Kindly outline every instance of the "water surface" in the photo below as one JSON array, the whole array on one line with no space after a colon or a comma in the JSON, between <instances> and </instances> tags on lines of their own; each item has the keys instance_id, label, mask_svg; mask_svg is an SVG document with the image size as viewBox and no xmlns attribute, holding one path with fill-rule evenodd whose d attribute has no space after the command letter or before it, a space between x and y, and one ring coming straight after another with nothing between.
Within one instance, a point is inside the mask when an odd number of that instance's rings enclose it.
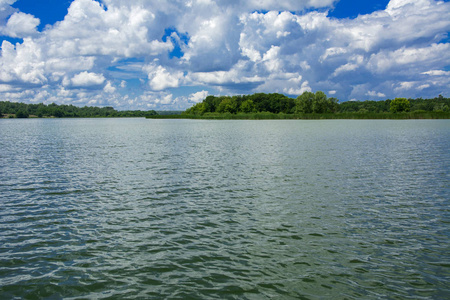
<instances>
[{"instance_id":1,"label":"water surface","mask_svg":"<svg viewBox=\"0 0 450 300\"><path fill-rule=\"evenodd\" d=\"M261 299L443 299L449 296L450 262L450 210L450 120L420 120L228 121L117 119L16 119L0 121L0 298L69 298Z\"/></svg>"}]
</instances>

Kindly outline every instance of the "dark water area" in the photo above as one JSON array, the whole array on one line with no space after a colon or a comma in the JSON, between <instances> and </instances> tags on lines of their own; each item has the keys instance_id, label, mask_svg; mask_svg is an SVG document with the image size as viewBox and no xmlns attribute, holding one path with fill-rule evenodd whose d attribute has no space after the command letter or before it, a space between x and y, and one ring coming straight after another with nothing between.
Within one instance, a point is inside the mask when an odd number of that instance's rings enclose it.
<instances>
[{"instance_id":1,"label":"dark water area","mask_svg":"<svg viewBox=\"0 0 450 300\"><path fill-rule=\"evenodd\" d=\"M450 289L450 120L374 121L339 120L319 121L227 121L116 119L14 119L0 121L0 299L87 299L361 299L449 299Z\"/></svg>"}]
</instances>

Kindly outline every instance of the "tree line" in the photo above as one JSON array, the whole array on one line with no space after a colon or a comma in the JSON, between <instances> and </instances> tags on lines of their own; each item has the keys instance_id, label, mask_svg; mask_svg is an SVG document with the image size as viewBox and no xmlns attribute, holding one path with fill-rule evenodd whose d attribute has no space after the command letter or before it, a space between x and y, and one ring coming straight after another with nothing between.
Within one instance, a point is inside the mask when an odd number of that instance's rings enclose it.
<instances>
[{"instance_id":1,"label":"tree line","mask_svg":"<svg viewBox=\"0 0 450 300\"><path fill-rule=\"evenodd\" d=\"M43 117L54 117L58 118L65 117L83 118L100 117L146 117L158 114L153 110L147 111L134 110L120 111L115 110L113 107L90 107L86 106L82 107L78 107L73 105L58 105L54 103L47 105L42 103L38 104L28 104L4 101L0 101L0 118L4 115L11 117L23 118L27 118L31 116L42 118Z\"/></svg>"},{"instance_id":2,"label":"tree line","mask_svg":"<svg viewBox=\"0 0 450 300\"><path fill-rule=\"evenodd\" d=\"M402 104L406 106L404 111L419 112L450 112L450 98L446 98L441 95L437 97L428 99L419 98L413 99L399 98L404 99L403 102L409 102L409 108L407 104ZM374 113L395 112L395 107L393 112L391 109L391 105L393 101L389 99L382 101L349 101L339 104L339 112L353 112L366 113L364 112Z\"/></svg>"},{"instance_id":3,"label":"tree line","mask_svg":"<svg viewBox=\"0 0 450 300\"><path fill-rule=\"evenodd\" d=\"M360 114L372 114L406 112L443 112L450 113L450 98L446 98L441 95L431 99L412 99L400 98L377 101L348 101L340 103L336 98L329 98L322 90L315 93L305 92L296 98L291 98L282 94L274 93L269 94L263 93L258 93L251 95L221 96L208 96L201 102L182 112L182 116L199 116L215 114L226 114L230 115L264 113L267 118L267 114L306 115L313 114L343 114L347 113ZM58 105L54 103L47 105L41 103L37 104L28 104L4 101L0 101L0 117L15 117L20 118L37 117L149 117L168 114L167 112L145 111L136 110L118 111L111 107L79 107L72 105ZM176 115L180 112L170 112L170 115Z\"/></svg>"},{"instance_id":4,"label":"tree line","mask_svg":"<svg viewBox=\"0 0 450 300\"><path fill-rule=\"evenodd\" d=\"M441 95L432 99L424 99L420 98L414 99L399 98L379 101L348 101L341 103L334 97L329 98L323 91L317 91L316 93L306 92L296 98L290 98L284 95L276 93L271 94L259 93L251 95L223 96L208 96L201 102L196 104L184 112L183 115L192 116L202 116L206 114L246 114L257 113L290 114L331 114L354 113L362 114L369 113L384 113L415 112L450 112L450 98L445 98Z\"/></svg>"},{"instance_id":5,"label":"tree line","mask_svg":"<svg viewBox=\"0 0 450 300\"><path fill-rule=\"evenodd\" d=\"M215 97L217 96L208 96L201 102L186 110L183 114L202 115L206 113L229 113L233 114L240 113L251 113L265 111L263 112L278 113L282 112L285 113L291 113L296 105L295 100L284 95L276 93L270 94L258 93L251 95L223 96Z\"/></svg>"}]
</instances>

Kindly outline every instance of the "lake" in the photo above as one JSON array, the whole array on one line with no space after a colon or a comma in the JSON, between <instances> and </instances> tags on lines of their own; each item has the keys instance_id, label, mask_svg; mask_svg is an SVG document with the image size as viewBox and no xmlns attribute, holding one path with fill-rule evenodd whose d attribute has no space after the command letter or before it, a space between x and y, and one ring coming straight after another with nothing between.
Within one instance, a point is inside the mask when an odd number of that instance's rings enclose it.
<instances>
[{"instance_id":1,"label":"lake","mask_svg":"<svg viewBox=\"0 0 450 300\"><path fill-rule=\"evenodd\" d=\"M396 120L238 121L112 119L7 119L0 122L0 298L99 299L149 298L156 299L448 299L450 290L450 120Z\"/></svg>"}]
</instances>

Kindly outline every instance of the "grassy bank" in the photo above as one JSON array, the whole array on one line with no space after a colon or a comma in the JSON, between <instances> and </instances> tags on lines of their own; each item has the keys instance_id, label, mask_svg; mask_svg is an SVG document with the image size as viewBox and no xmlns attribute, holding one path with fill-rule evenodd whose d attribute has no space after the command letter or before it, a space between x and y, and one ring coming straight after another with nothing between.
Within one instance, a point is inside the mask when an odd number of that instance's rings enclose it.
<instances>
[{"instance_id":1,"label":"grassy bank","mask_svg":"<svg viewBox=\"0 0 450 300\"><path fill-rule=\"evenodd\" d=\"M299 119L308 120L331 119L450 119L450 112L433 112L418 111L414 112L394 113L358 113L354 112L350 113L305 114L287 114L281 113L277 114L264 112L258 113L240 113L236 114L226 113L222 114L218 113L206 113L202 115L190 115L186 114L180 115L155 115L146 117L149 119L196 119L219 120L259 120L282 119Z\"/></svg>"}]
</instances>

